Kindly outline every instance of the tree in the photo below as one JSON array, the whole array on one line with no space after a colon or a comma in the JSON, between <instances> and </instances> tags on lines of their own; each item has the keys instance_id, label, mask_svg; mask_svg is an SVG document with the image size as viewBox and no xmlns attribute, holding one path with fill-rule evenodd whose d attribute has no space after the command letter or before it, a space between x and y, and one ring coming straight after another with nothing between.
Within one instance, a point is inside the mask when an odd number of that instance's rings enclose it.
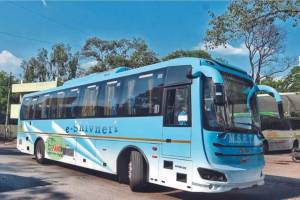
<instances>
[{"instance_id":1,"label":"tree","mask_svg":"<svg viewBox=\"0 0 300 200\"><path fill-rule=\"evenodd\" d=\"M37 63L35 67L36 69L36 76L38 80L38 81L42 82L48 80L49 80L50 76L48 70L50 69L50 65L48 57L48 53L46 49L43 48L39 50L36 59Z\"/></svg>"},{"instance_id":2,"label":"tree","mask_svg":"<svg viewBox=\"0 0 300 200\"><path fill-rule=\"evenodd\" d=\"M34 67L30 65L29 66L29 61L27 61L23 60L21 64L22 65L20 65L23 70L23 80L26 82L33 82L34 80Z\"/></svg>"},{"instance_id":3,"label":"tree","mask_svg":"<svg viewBox=\"0 0 300 200\"><path fill-rule=\"evenodd\" d=\"M88 38L82 49L81 53L85 58L94 60L98 61L96 65L90 68L88 73L95 72L110 70L119 66L126 66L135 68L141 66L151 64L159 61L155 53L151 50L149 48L145 41L141 39L135 39L129 40L125 39L108 41L96 37Z\"/></svg>"},{"instance_id":4,"label":"tree","mask_svg":"<svg viewBox=\"0 0 300 200\"><path fill-rule=\"evenodd\" d=\"M211 59L211 58L210 54L205 51L201 50L186 50L188 51L182 50L177 50L173 52L172 52L163 58L163 60L167 60L181 57L193 57L200 58Z\"/></svg>"},{"instance_id":5,"label":"tree","mask_svg":"<svg viewBox=\"0 0 300 200\"><path fill-rule=\"evenodd\" d=\"M56 44L52 47L51 60L51 64L54 69L55 69L52 73L53 78L56 77L60 79L66 79L66 74L69 57L70 47L63 44L64 43L58 43L60 44Z\"/></svg>"},{"instance_id":6,"label":"tree","mask_svg":"<svg viewBox=\"0 0 300 200\"><path fill-rule=\"evenodd\" d=\"M282 30L276 26L276 22L279 20L285 21L291 18L295 21L293 25L297 25L297 21L300 17L300 0L280 1L256 0L251 1L243 0L242 1L236 0L230 3L226 11L221 16L215 16L211 11L210 13L211 19L209 23L210 27L206 33L205 40L207 47L212 49L222 45L226 47L227 44L231 42L243 42L248 51L248 57L251 68L251 73L256 82L260 82L263 72L266 77L268 75L268 71L266 68L278 60L278 55L283 51L283 38L284 34ZM272 75L276 73L276 71L272 71Z\"/></svg>"},{"instance_id":7,"label":"tree","mask_svg":"<svg viewBox=\"0 0 300 200\"><path fill-rule=\"evenodd\" d=\"M272 77L268 77L264 78L261 82L263 84L268 85L272 87L281 92L299 92L300 90L300 66L296 66L290 71L286 77L283 77L279 79L278 78L276 79Z\"/></svg>"},{"instance_id":8,"label":"tree","mask_svg":"<svg viewBox=\"0 0 300 200\"><path fill-rule=\"evenodd\" d=\"M21 67L23 70L23 80L26 82L35 82L52 81L57 78L62 81L68 80L74 78L78 75L79 57L79 52L72 54L71 52L71 48L63 43L53 45L50 55L47 50L43 48L39 50L36 56L30 58L28 61L24 60L21 65Z\"/></svg>"},{"instance_id":9,"label":"tree","mask_svg":"<svg viewBox=\"0 0 300 200\"><path fill-rule=\"evenodd\" d=\"M4 123L5 119L6 112L7 102L7 96L9 88L8 85L10 77L8 76L10 75L3 71L0 71L0 123ZM18 95L14 94L11 94L10 98L11 98L10 102L12 103L16 103L19 99L18 100ZM11 78L11 82L12 84L17 82L16 78L12 76Z\"/></svg>"},{"instance_id":10,"label":"tree","mask_svg":"<svg viewBox=\"0 0 300 200\"><path fill-rule=\"evenodd\" d=\"M73 55L71 53L68 63L68 68L67 66L68 72L68 80L72 79L77 77L77 73L79 68L78 69L79 63L79 54L78 52Z\"/></svg>"},{"instance_id":11,"label":"tree","mask_svg":"<svg viewBox=\"0 0 300 200\"><path fill-rule=\"evenodd\" d=\"M300 90L300 66L298 66L293 68L285 79L283 84L287 91L290 92L299 92Z\"/></svg>"}]
</instances>

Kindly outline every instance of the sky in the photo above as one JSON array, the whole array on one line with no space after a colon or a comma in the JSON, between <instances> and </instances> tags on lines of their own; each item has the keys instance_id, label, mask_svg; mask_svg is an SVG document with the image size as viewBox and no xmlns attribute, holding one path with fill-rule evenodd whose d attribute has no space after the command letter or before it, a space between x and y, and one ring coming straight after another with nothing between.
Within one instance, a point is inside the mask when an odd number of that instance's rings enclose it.
<instances>
[{"instance_id":1,"label":"sky","mask_svg":"<svg viewBox=\"0 0 300 200\"><path fill-rule=\"evenodd\" d=\"M189 50L203 48L203 41L208 25L209 20L208 11L213 11L216 15L221 14L225 11L228 4L228 1L170 2L111 2L93 1L89 2L71 1L58 1L42 0L33 2L11 1L0 2L0 70L13 73L18 76L22 71L19 66L22 60L29 58L36 55L38 49L43 48L50 49L53 44L61 42L68 44L72 47L72 51L80 50L87 38L95 36L107 40L138 37L144 39L152 50L159 54L159 56L164 56L173 51L178 49ZM232 64L244 69L248 70L249 66L247 58L247 52L243 45L238 44L229 44L227 50L223 47L218 48L210 52L215 57L223 58ZM285 55L291 57L300 56L300 26L293 28L288 24L281 24L286 31Z\"/></svg>"}]
</instances>

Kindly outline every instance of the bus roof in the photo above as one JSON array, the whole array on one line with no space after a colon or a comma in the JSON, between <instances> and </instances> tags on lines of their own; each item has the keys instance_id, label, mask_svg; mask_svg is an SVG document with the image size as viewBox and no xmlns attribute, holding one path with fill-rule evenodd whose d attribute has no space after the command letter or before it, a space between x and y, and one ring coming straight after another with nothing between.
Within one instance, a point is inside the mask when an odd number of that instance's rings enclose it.
<instances>
[{"instance_id":1,"label":"bus roof","mask_svg":"<svg viewBox=\"0 0 300 200\"><path fill-rule=\"evenodd\" d=\"M30 93L23 96L26 97L34 96L63 89L75 87L85 84L89 84L101 81L109 80L125 76L127 76L154 70L168 67L172 66L185 65L199 66L202 65L211 66L217 68L225 68L232 71L233 70L243 74L250 77L246 72L236 67L218 62L219 61L210 60L199 58L187 57L182 58L177 58L149 65L142 67L132 69L128 67L119 67L112 70L96 73L91 74L86 76L74 79L67 81L61 86L54 88L37 92Z\"/></svg>"}]
</instances>

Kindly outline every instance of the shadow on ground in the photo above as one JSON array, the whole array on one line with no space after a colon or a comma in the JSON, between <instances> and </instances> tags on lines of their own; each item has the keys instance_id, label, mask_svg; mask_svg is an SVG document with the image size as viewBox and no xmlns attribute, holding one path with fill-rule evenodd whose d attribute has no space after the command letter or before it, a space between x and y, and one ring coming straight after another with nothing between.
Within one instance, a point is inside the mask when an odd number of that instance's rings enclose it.
<instances>
[{"instance_id":1,"label":"shadow on ground","mask_svg":"<svg viewBox=\"0 0 300 200\"><path fill-rule=\"evenodd\" d=\"M220 199L251 200L256 199L254 200L277 199L283 199L300 198L300 179L290 178L277 176L273 176L267 175L265 179L265 185L253 188L240 190L235 190L230 192L222 193L211 194L205 193L192 193L181 191L177 191L171 192L166 195L180 199L187 199L191 200L195 199L215 200Z\"/></svg>"},{"instance_id":2,"label":"shadow on ground","mask_svg":"<svg viewBox=\"0 0 300 200\"><path fill-rule=\"evenodd\" d=\"M4 192L13 191L20 189L36 187L41 186L45 186L50 184L37 178L20 176L17 175L0 173L0 192Z\"/></svg>"}]
</instances>

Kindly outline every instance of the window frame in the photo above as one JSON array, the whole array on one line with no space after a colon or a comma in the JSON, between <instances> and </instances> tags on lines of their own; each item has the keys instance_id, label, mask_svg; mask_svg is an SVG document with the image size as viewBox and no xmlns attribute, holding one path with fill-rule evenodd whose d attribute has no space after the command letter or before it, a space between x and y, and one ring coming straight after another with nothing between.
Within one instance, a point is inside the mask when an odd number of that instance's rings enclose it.
<instances>
[{"instance_id":1,"label":"window frame","mask_svg":"<svg viewBox=\"0 0 300 200\"><path fill-rule=\"evenodd\" d=\"M163 127L192 127L192 108L191 87L192 89L191 84L182 84L174 86L174 85L166 87L163 88L163 101L162 105L163 123ZM187 88L188 90L188 103L189 101L188 108L188 121L187 125L168 124L166 123L167 115L167 91L174 89L180 89L182 88Z\"/></svg>"},{"instance_id":2,"label":"window frame","mask_svg":"<svg viewBox=\"0 0 300 200\"><path fill-rule=\"evenodd\" d=\"M174 67L187 67L187 71L191 69L193 65L174 65L168 66L152 70L141 72L138 73L105 80L79 85L74 86L45 93L40 94L35 96L24 97L30 99L30 105L33 98L42 98L46 95L49 95L49 109L47 114L47 118L41 118L37 119L33 118L23 118L20 120L47 120L54 119L52 120L61 119L73 119L96 118L106 118L137 117L143 117L164 116L165 109L164 94L165 88L176 87L189 86L189 100L191 104L191 88L192 80L184 82L180 81L172 83L167 85L166 80L169 71ZM142 76L146 76L151 73L156 74L163 74L162 83L155 87L161 89L160 109L158 113L154 113L145 115L127 114L128 115L122 114L106 116L103 111L103 113L99 113L99 103L101 97L105 100L105 87L107 82L117 81L121 83L121 87L125 86L124 85L123 81L130 79L137 79ZM65 114L60 118L57 117L58 108L57 101L57 93L64 92L66 97L68 92L73 89L78 89L79 93L77 99L77 108L80 113L78 114L72 114L72 117L66 116ZM82 108L81 102L83 97L83 89L90 85L97 85L99 88L96 105L95 109L96 109L94 116L81 116ZM191 126L191 106L189 104L189 114L190 112L189 120L190 118L189 126ZM54 110L52 106L55 101L55 115L52 111ZM118 97L120 101L122 97L122 91ZM178 125L178 127L185 127L182 125ZM72 112L75 110L72 108Z\"/></svg>"}]
</instances>

